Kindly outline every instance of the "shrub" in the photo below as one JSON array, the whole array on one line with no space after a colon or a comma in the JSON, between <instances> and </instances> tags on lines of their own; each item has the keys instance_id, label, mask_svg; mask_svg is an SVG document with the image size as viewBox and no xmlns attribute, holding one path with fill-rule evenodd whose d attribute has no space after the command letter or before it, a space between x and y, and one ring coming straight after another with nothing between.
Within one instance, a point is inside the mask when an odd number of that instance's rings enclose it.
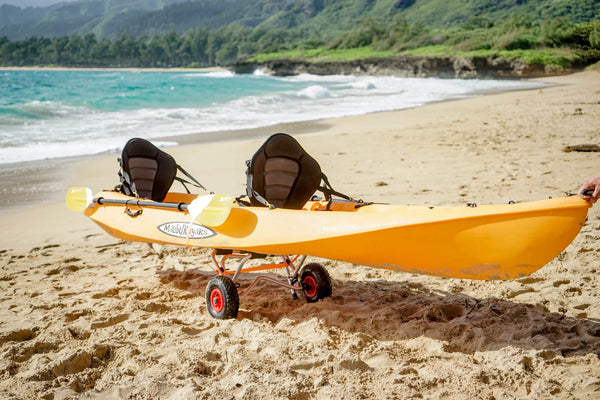
<instances>
[{"instance_id":1,"label":"shrub","mask_svg":"<svg viewBox=\"0 0 600 400\"><path fill-rule=\"evenodd\" d=\"M510 31L500 36L494 43L493 48L501 50L507 50L528 49L532 48L536 42L536 38L528 32L524 31Z\"/></svg>"},{"instance_id":2,"label":"shrub","mask_svg":"<svg viewBox=\"0 0 600 400\"><path fill-rule=\"evenodd\" d=\"M572 34L572 27L565 18L553 19L545 20L541 27L541 32L539 41L542 45L558 47L565 43L567 43Z\"/></svg>"},{"instance_id":3,"label":"shrub","mask_svg":"<svg viewBox=\"0 0 600 400\"><path fill-rule=\"evenodd\" d=\"M591 31L589 35L589 41L590 45L593 49L597 49L600 50L600 23L596 23Z\"/></svg>"},{"instance_id":4,"label":"shrub","mask_svg":"<svg viewBox=\"0 0 600 400\"><path fill-rule=\"evenodd\" d=\"M369 18L360 22L356 28L345 34L343 36L337 45L337 48L347 49L348 48L354 48L368 46L382 38L386 32L386 25L381 19L375 18Z\"/></svg>"}]
</instances>

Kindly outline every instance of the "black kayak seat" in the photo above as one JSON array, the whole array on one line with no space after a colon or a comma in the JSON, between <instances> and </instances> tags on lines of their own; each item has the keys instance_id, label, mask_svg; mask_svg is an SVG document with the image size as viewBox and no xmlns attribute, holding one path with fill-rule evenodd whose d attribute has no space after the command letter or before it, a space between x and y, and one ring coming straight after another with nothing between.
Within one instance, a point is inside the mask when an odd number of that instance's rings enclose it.
<instances>
[{"instance_id":1,"label":"black kayak seat","mask_svg":"<svg viewBox=\"0 0 600 400\"><path fill-rule=\"evenodd\" d=\"M132 138L126 144L123 149L121 159L121 181L121 190L124 194L158 201L162 201L168 192L174 180L177 173L177 165L173 157L161 150L150 142L144 139L138 138Z\"/></svg>"},{"instance_id":2,"label":"black kayak seat","mask_svg":"<svg viewBox=\"0 0 600 400\"><path fill-rule=\"evenodd\" d=\"M252 206L261 206L270 205L278 208L301 209L319 187L322 175L320 167L317 161L309 155L293 137L284 133L276 133L267 139L248 162L247 177L247 194Z\"/></svg>"},{"instance_id":3,"label":"black kayak seat","mask_svg":"<svg viewBox=\"0 0 600 400\"><path fill-rule=\"evenodd\" d=\"M120 160L121 169L119 173L121 181L118 189L126 195L149 199L160 202L165 198L175 180L181 182L189 194L190 192L186 184L207 190L202 185L178 164L172 156L157 147L146 139L138 138L132 138L124 146ZM177 176L178 171L182 172L190 181Z\"/></svg>"}]
</instances>

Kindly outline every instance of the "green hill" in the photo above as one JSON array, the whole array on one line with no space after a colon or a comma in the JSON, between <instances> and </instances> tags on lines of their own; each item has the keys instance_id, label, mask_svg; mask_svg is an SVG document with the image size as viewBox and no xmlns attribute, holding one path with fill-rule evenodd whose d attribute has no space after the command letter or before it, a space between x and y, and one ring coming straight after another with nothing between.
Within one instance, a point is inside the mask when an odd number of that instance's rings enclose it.
<instances>
[{"instance_id":1,"label":"green hill","mask_svg":"<svg viewBox=\"0 0 600 400\"><path fill-rule=\"evenodd\" d=\"M468 21L495 24L506 20L512 16L525 14L536 20L564 18L571 23L582 23L597 20L600 16L600 2L596 0L195 0L80 0L49 7L24 9L6 5L0 7L0 35L12 40L23 39L34 36L55 37L93 33L100 37L116 38L125 33L135 36L174 32L182 33L193 28L216 28L233 23L248 27L259 26L266 29L302 29L313 34L328 38L353 28L357 21L375 17L386 23L390 23L399 16L411 24L418 23L433 30L442 30L458 26Z\"/></svg>"},{"instance_id":2,"label":"green hill","mask_svg":"<svg viewBox=\"0 0 600 400\"><path fill-rule=\"evenodd\" d=\"M115 38L127 33L133 36L151 35L156 33L183 32L196 27L215 28L232 23L248 26L255 26L281 10L286 1L280 0L259 1L237 0L198 0L194 1L178 0L80 0L75 2L44 8L32 8L22 9L12 6L0 6L0 35L12 40L18 40L36 36L55 37L93 33L100 37Z\"/></svg>"},{"instance_id":3,"label":"green hill","mask_svg":"<svg viewBox=\"0 0 600 400\"><path fill-rule=\"evenodd\" d=\"M600 0L593 0L80 0L44 8L0 7L0 63L7 65L53 64L83 66L201 66L230 63L241 58L259 60L287 57L316 60L351 54L359 58L375 54L462 55L494 56L507 51L519 52L518 58L562 68L574 64L584 64L600 59ZM343 52L349 49L360 51Z\"/></svg>"},{"instance_id":4,"label":"green hill","mask_svg":"<svg viewBox=\"0 0 600 400\"><path fill-rule=\"evenodd\" d=\"M23 9L13 6L6 5L0 6L0 36L5 36L10 39L23 39L36 36L53 37L92 33L100 26L104 26L114 20L143 18L149 12L164 9L170 5L186 0L79 0L69 3L62 3L47 7L39 8L30 7ZM117 36L121 33L117 29L104 32L107 36Z\"/></svg>"}]
</instances>

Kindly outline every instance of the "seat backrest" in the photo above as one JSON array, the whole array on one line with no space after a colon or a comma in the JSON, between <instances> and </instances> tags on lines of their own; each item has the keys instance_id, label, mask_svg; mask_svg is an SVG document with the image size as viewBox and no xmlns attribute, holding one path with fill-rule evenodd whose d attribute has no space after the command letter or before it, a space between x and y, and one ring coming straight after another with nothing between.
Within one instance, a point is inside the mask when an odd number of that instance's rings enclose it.
<instances>
[{"instance_id":1,"label":"seat backrest","mask_svg":"<svg viewBox=\"0 0 600 400\"><path fill-rule=\"evenodd\" d=\"M271 136L257 151L249 162L247 172L248 176L247 189L247 194L253 206L265 205L260 197L264 198L268 203L278 208L301 209L319 187L321 180L321 170L317 161L308 154L293 137L283 133L278 133Z\"/></svg>"},{"instance_id":2,"label":"seat backrest","mask_svg":"<svg viewBox=\"0 0 600 400\"><path fill-rule=\"evenodd\" d=\"M133 138L128 141L123 149L121 159L121 191L127 195L150 199L157 201L162 201L165 197L169 190L177 173L177 165L173 157L161 150L145 139L137 138Z\"/></svg>"}]
</instances>

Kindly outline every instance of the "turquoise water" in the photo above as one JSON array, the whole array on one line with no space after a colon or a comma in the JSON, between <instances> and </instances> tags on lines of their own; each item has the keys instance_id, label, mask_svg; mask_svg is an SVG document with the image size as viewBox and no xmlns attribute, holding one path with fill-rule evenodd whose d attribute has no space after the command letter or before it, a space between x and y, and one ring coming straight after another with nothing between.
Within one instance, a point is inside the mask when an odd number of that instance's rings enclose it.
<instances>
[{"instance_id":1,"label":"turquoise water","mask_svg":"<svg viewBox=\"0 0 600 400\"><path fill-rule=\"evenodd\" d=\"M223 130L264 127L278 123L310 120L408 108L436 101L471 96L486 90L509 90L541 86L536 83L515 81L423 79L390 77L301 75L296 77L280 78L263 74L237 75L227 72L213 72L79 71L0 71L0 164L100 153L119 149L131 137L154 138Z\"/></svg>"},{"instance_id":2,"label":"turquoise water","mask_svg":"<svg viewBox=\"0 0 600 400\"><path fill-rule=\"evenodd\" d=\"M245 96L259 95L265 92L294 89L293 84L282 80L273 80L266 76L254 76L250 79L226 73L135 72L63 71L11 71L0 73L1 113L11 113L21 105L34 101L81 107L107 112L124 110L189 107L207 107L214 103L224 103ZM34 114L26 115L35 118Z\"/></svg>"}]
</instances>

